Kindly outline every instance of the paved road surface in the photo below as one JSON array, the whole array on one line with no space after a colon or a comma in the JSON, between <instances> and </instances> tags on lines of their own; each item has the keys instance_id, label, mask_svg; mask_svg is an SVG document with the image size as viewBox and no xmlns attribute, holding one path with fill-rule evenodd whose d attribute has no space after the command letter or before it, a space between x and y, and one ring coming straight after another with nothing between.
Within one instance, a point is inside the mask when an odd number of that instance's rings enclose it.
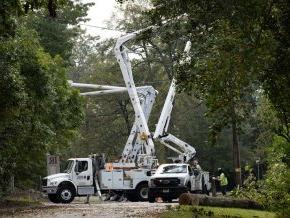
<instances>
[{"instance_id":1,"label":"paved road surface","mask_svg":"<svg viewBox=\"0 0 290 218\"><path fill-rule=\"evenodd\" d=\"M93 201L89 204L84 204L82 198L81 200L77 200L70 204L61 204L43 203L43 207L26 209L14 212L14 213L10 210L4 214L0 213L0 217L29 218L71 218L82 217L89 218L93 217L112 218L135 217L158 217L158 214L162 213L169 207L177 205L177 203L159 203L137 202L101 202Z\"/></svg>"}]
</instances>

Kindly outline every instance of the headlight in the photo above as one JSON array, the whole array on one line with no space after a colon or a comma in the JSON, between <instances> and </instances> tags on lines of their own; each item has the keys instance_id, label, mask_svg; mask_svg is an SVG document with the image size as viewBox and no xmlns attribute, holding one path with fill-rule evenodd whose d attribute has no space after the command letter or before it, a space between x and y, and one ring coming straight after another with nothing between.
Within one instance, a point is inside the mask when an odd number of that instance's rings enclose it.
<instances>
[{"instance_id":1,"label":"headlight","mask_svg":"<svg viewBox=\"0 0 290 218\"><path fill-rule=\"evenodd\" d=\"M182 186L186 186L185 185L186 180L185 182L186 178L184 177L179 177L178 179L180 180L180 184L178 185Z\"/></svg>"}]
</instances>

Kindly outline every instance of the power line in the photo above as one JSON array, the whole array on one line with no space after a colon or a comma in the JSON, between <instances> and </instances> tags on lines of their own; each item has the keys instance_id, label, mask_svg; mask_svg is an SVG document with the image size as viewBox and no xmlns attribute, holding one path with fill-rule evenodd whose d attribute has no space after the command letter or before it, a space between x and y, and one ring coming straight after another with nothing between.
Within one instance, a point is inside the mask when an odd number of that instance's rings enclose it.
<instances>
[{"instance_id":1,"label":"power line","mask_svg":"<svg viewBox=\"0 0 290 218\"><path fill-rule=\"evenodd\" d=\"M100 29L104 30L115 31L124 33L128 33L124 31L123 30L110 28L107 27L94 25L82 23L77 23L79 24L73 25L68 23L67 20L61 18L57 18L56 20L49 18L44 18L42 19L47 20L51 22L55 22L63 25L67 25L76 26L81 25L79 26L84 26Z\"/></svg>"},{"instance_id":2,"label":"power line","mask_svg":"<svg viewBox=\"0 0 290 218\"><path fill-rule=\"evenodd\" d=\"M91 27L100 29L104 30L115 31L124 33L128 33L126 32L118 29L114 29L100 26L99 26L87 24L78 24L78 25Z\"/></svg>"}]
</instances>

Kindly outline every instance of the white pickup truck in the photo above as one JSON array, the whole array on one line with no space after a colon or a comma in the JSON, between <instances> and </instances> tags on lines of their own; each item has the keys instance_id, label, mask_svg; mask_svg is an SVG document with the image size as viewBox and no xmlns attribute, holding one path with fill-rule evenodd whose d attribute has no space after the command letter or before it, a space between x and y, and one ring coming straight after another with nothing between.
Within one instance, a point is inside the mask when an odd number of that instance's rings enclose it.
<instances>
[{"instance_id":1,"label":"white pickup truck","mask_svg":"<svg viewBox=\"0 0 290 218\"><path fill-rule=\"evenodd\" d=\"M193 170L189 164L183 164L177 163L179 164L163 164L159 166L154 175L152 175L149 182L149 186L148 199L150 203L154 202L156 197L162 197L163 201L171 202L173 199L177 199L181 194L186 192L197 193L203 193L208 194L211 187L209 180L209 172Z\"/></svg>"}]
</instances>

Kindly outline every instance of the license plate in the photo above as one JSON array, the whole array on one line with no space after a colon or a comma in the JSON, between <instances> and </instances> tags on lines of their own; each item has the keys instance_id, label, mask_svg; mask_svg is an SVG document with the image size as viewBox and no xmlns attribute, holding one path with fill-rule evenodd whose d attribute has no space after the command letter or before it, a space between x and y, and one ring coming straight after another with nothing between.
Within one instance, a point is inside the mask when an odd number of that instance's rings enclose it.
<instances>
[{"instance_id":1,"label":"license plate","mask_svg":"<svg viewBox=\"0 0 290 218\"><path fill-rule=\"evenodd\" d=\"M165 193L168 193L169 191L169 189L163 189L164 194Z\"/></svg>"}]
</instances>

